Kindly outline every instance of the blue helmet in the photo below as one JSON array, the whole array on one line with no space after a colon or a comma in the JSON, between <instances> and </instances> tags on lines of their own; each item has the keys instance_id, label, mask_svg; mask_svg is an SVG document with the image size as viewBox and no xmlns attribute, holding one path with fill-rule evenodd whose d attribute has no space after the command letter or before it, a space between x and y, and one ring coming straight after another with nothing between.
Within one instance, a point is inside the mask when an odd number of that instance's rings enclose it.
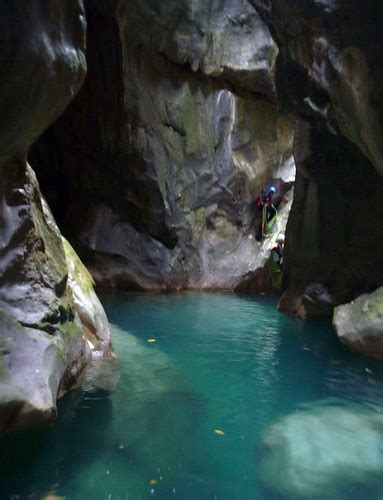
<instances>
[{"instance_id":1,"label":"blue helmet","mask_svg":"<svg viewBox=\"0 0 383 500\"><path fill-rule=\"evenodd\" d=\"M271 193L275 194L276 192L276 188L273 186L272 185L269 189L269 193Z\"/></svg>"}]
</instances>

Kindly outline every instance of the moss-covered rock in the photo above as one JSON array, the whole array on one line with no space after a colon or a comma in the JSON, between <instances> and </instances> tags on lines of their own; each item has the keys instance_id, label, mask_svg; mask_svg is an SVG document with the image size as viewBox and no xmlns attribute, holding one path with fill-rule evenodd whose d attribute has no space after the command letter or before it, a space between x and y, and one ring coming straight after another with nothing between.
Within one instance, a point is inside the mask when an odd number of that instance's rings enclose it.
<instances>
[{"instance_id":1,"label":"moss-covered rock","mask_svg":"<svg viewBox=\"0 0 383 500\"><path fill-rule=\"evenodd\" d=\"M383 286L373 293L363 295L348 304L342 305L336 308L334 313L333 322L340 340L351 349L362 353L377 359L383 360Z\"/></svg>"},{"instance_id":2,"label":"moss-covered rock","mask_svg":"<svg viewBox=\"0 0 383 500\"><path fill-rule=\"evenodd\" d=\"M17 322L3 311L0 315L0 331L1 341L0 364L0 434L35 425L44 425L54 420L57 414L56 402L57 394L65 392L77 379L87 360L87 350L84 342L81 325L72 321L68 321L51 333L35 328L28 328Z\"/></svg>"},{"instance_id":3,"label":"moss-covered rock","mask_svg":"<svg viewBox=\"0 0 383 500\"><path fill-rule=\"evenodd\" d=\"M97 354L106 355L110 354L111 348L110 332L107 318L104 310L94 290L94 282L92 276L81 261L72 247L66 239L62 237L66 260L68 268L68 283L73 295L74 307L80 319L82 326L82 332L87 341L92 353Z\"/></svg>"},{"instance_id":4,"label":"moss-covered rock","mask_svg":"<svg viewBox=\"0 0 383 500\"><path fill-rule=\"evenodd\" d=\"M85 22L82 1L69 0L64 4L60 0L27 2L3 2L0 6L2 37L0 52L2 67L0 78L0 331L0 434L32 425L48 423L56 416L56 399L77 381L90 356L90 351L78 316L72 290L82 289L94 307L94 313L107 332L96 346L103 352L109 345L107 324L100 304L95 300L90 277L78 263L70 276L71 287L68 287L68 267L60 233L47 204L41 195L36 176L26 160L27 149L61 112L78 91L85 75ZM76 260L71 253L70 262Z\"/></svg>"}]
</instances>

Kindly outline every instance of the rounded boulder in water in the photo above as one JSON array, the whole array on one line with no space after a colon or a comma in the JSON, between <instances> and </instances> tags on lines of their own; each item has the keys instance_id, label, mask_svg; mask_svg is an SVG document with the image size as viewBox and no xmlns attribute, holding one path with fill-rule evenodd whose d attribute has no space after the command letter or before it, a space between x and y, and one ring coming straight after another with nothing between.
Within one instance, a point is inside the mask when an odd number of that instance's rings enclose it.
<instances>
[{"instance_id":1,"label":"rounded boulder in water","mask_svg":"<svg viewBox=\"0 0 383 500\"><path fill-rule=\"evenodd\" d=\"M383 415L362 409L355 405L333 404L319 402L281 419L267 429L262 438L260 478L265 487L286 497L297 498L336 497L350 490L350 486L373 487L375 483L383 480Z\"/></svg>"}]
</instances>

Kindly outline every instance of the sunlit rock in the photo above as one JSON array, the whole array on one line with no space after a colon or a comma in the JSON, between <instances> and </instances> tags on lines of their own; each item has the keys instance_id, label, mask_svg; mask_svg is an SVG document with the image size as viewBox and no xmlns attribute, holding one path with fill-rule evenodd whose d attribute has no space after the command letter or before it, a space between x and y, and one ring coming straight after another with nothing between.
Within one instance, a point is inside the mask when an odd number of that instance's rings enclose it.
<instances>
[{"instance_id":1,"label":"sunlit rock","mask_svg":"<svg viewBox=\"0 0 383 500\"><path fill-rule=\"evenodd\" d=\"M0 434L34 425L49 424L57 415L56 400L58 392L63 392L72 385L84 367L87 356L80 323L72 320L57 326L54 335L40 329L32 328L22 325L1 311L0 318Z\"/></svg>"},{"instance_id":2,"label":"sunlit rock","mask_svg":"<svg viewBox=\"0 0 383 500\"><path fill-rule=\"evenodd\" d=\"M270 233L266 235L263 241L257 243L258 247L258 251L255 257L249 260L250 265L249 270L235 286L235 292L256 294L265 293L273 294L280 293L282 287L283 271L283 267L273 261L272 254L272 249L276 247L278 239L285 234L288 218L293 200L293 190L290 190L282 200L278 213L277 220ZM253 240L249 242L253 245Z\"/></svg>"},{"instance_id":3,"label":"sunlit rock","mask_svg":"<svg viewBox=\"0 0 383 500\"><path fill-rule=\"evenodd\" d=\"M87 341L88 345L94 356L100 356L110 354L111 345L110 332L107 318L104 310L94 290L94 282L92 277L67 240L62 237L66 261L68 268L68 285L72 292L74 307L80 319L82 326L83 334Z\"/></svg>"}]
</instances>

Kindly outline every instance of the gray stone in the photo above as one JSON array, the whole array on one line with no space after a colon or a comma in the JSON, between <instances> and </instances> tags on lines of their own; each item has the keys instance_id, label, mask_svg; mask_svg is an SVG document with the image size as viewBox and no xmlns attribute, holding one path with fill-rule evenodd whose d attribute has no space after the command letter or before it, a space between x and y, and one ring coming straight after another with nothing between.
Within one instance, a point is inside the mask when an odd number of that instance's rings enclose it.
<instances>
[{"instance_id":1,"label":"gray stone","mask_svg":"<svg viewBox=\"0 0 383 500\"><path fill-rule=\"evenodd\" d=\"M261 463L260 476L262 483L275 493L281 494L285 498L331 498L348 497L354 486L366 488L380 484L383 476L383 442L381 433L383 417L379 412L354 405L335 401L319 401L301 408L294 413L284 417L269 427L262 436L260 452Z\"/></svg>"},{"instance_id":2,"label":"gray stone","mask_svg":"<svg viewBox=\"0 0 383 500\"><path fill-rule=\"evenodd\" d=\"M54 333L50 334L40 329L26 327L15 321L3 312L0 312L0 434L35 425L45 425L53 421L57 414L56 402L57 394L61 394L74 383L87 361L88 353L83 339L81 327L78 321L68 321L57 327Z\"/></svg>"},{"instance_id":3,"label":"gray stone","mask_svg":"<svg viewBox=\"0 0 383 500\"><path fill-rule=\"evenodd\" d=\"M57 414L56 399L76 383L91 355L76 309L80 312L83 322L98 340L93 346L105 353L109 350L110 337L104 313L92 290L76 280L76 272L80 265L77 256L70 261L73 266L68 287L68 269L60 233L45 200L41 195L35 174L26 161L27 149L64 109L80 88L85 76L85 21L82 1L70 0L64 3L58 0L26 2L17 0L13 2L2 2L0 7L1 31L0 57L2 70L0 77L0 408L0 434L29 426L49 423Z\"/></svg>"},{"instance_id":4,"label":"gray stone","mask_svg":"<svg viewBox=\"0 0 383 500\"><path fill-rule=\"evenodd\" d=\"M282 311L294 314L300 313L305 288L312 283L324 283L336 305L347 302L369 289L374 289L382 284L383 268L383 206L382 202L383 182L382 102L381 28L382 4L377 0L370 2L368 8L358 1L318 0L250 0L269 28L279 48L276 64L276 84L278 99L282 107L298 117L294 146L297 174L294 200L286 234L285 272L288 288L280 304Z\"/></svg>"},{"instance_id":5,"label":"gray stone","mask_svg":"<svg viewBox=\"0 0 383 500\"><path fill-rule=\"evenodd\" d=\"M92 277L71 246L66 239L62 237L68 271L68 285L72 293L74 308L81 322L83 335L87 341L93 357L100 357L109 355L111 352L111 338L108 320L102 305L97 296L94 289L94 282Z\"/></svg>"},{"instance_id":6,"label":"gray stone","mask_svg":"<svg viewBox=\"0 0 383 500\"><path fill-rule=\"evenodd\" d=\"M89 72L83 89L70 107L42 138L34 149L31 157L61 227L92 273L97 283L108 287L171 290L192 288L232 289L250 272L260 265L260 248L255 244L253 220L255 197L272 183L278 187L278 204L294 182L295 166L291 155L294 121L275 104L274 71L277 49L268 29L248 2L228 0L221 2L164 1L155 6L149 1L119 1L116 14L112 5L102 7L95 1L87 1L89 51L87 55Z\"/></svg>"},{"instance_id":7,"label":"gray stone","mask_svg":"<svg viewBox=\"0 0 383 500\"><path fill-rule=\"evenodd\" d=\"M348 304L338 306L335 310L333 320L340 341L353 350L381 360L383 360L383 286L373 293L363 295Z\"/></svg>"},{"instance_id":8,"label":"gray stone","mask_svg":"<svg viewBox=\"0 0 383 500\"><path fill-rule=\"evenodd\" d=\"M63 110L78 91L85 76L85 21L82 0L68 0L64 4L59 0L25 2L24 0L6 0L0 4L0 62L1 66L0 85L0 163L19 153L26 154L29 147Z\"/></svg>"}]
</instances>

